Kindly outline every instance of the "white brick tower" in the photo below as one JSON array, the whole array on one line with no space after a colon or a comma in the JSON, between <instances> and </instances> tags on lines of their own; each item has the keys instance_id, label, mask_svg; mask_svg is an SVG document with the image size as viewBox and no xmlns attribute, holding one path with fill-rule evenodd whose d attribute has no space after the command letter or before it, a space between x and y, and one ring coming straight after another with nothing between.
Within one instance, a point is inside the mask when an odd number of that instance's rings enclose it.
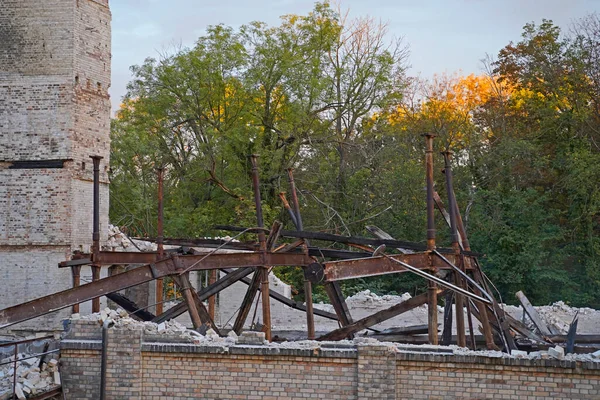
<instances>
[{"instance_id":1,"label":"white brick tower","mask_svg":"<svg viewBox=\"0 0 600 400\"><path fill-rule=\"evenodd\" d=\"M110 146L110 105L108 91L110 84L111 41L110 26L111 16L107 0L0 0L0 285L0 309L69 288L72 284L71 270L58 268L57 263L67 259L74 250L88 251L92 241L92 161L89 156L101 155L101 205L100 232L106 232L108 220L108 166ZM16 326L23 328L46 329L59 326L60 320L71 311L66 310Z\"/></svg>"}]
</instances>

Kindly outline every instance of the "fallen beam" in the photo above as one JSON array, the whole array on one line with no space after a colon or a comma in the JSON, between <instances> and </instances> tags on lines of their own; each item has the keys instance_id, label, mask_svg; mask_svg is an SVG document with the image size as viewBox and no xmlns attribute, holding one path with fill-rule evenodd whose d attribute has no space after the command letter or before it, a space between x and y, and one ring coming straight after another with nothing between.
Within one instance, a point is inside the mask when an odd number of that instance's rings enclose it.
<instances>
[{"instance_id":1,"label":"fallen beam","mask_svg":"<svg viewBox=\"0 0 600 400\"><path fill-rule=\"evenodd\" d=\"M338 282L326 282L324 285L326 292L335 311L338 318L339 323L343 326L347 326L353 322L342 292Z\"/></svg>"},{"instance_id":2,"label":"fallen beam","mask_svg":"<svg viewBox=\"0 0 600 400\"><path fill-rule=\"evenodd\" d=\"M197 292L200 301L203 301L212 296L225 289L246 276L252 273L254 269L252 268L239 268L230 274L218 280L214 283L202 289ZM187 311L187 306L185 302L180 302L180 303L166 311L162 314L153 318L152 322L160 323L177 317Z\"/></svg>"},{"instance_id":3,"label":"fallen beam","mask_svg":"<svg viewBox=\"0 0 600 400\"><path fill-rule=\"evenodd\" d=\"M156 316L148 311L139 307L137 304L128 298L118 293L108 293L106 296L107 298L115 303L120 307L129 313L132 318L143 321L151 321Z\"/></svg>"},{"instance_id":4,"label":"fallen beam","mask_svg":"<svg viewBox=\"0 0 600 400\"><path fill-rule=\"evenodd\" d=\"M534 325L535 325L542 335L547 336L558 332L551 332L544 322L541 319L539 315L533 306L525 295L522 291L517 291L516 296L520 302L528 316L529 316Z\"/></svg>"},{"instance_id":5,"label":"fallen beam","mask_svg":"<svg viewBox=\"0 0 600 400\"><path fill-rule=\"evenodd\" d=\"M306 312L307 310L304 304L291 300L277 292L273 291L270 291L270 297L292 308L297 310ZM331 313L315 308L313 310L313 314L329 319L338 321L338 318L336 314ZM251 279L246 278L239 280L248 286L251 282ZM228 273L232 273L231 270L224 269L223 272Z\"/></svg>"},{"instance_id":6,"label":"fallen beam","mask_svg":"<svg viewBox=\"0 0 600 400\"><path fill-rule=\"evenodd\" d=\"M382 322L426 303L428 298L427 292L412 298L408 300L376 313L348 325L324 335L317 339L321 341L330 340L341 340L355 333ZM437 289L438 294L443 290Z\"/></svg>"},{"instance_id":7,"label":"fallen beam","mask_svg":"<svg viewBox=\"0 0 600 400\"><path fill-rule=\"evenodd\" d=\"M388 328L381 331L376 334L380 336L391 335L405 335L428 334L428 324L422 324L420 325L415 325L402 327L398 327ZM453 292L448 292L451 293Z\"/></svg>"}]
</instances>

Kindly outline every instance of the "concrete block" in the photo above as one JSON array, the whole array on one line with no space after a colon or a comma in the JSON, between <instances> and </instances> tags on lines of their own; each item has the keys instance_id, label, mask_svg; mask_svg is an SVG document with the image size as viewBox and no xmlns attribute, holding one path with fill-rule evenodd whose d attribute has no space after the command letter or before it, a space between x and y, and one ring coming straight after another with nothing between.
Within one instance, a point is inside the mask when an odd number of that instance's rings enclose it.
<instances>
[{"instance_id":1,"label":"concrete block","mask_svg":"<svg viewBox=\"0 0 600 400\"><path fill-rule=\"evenodd\" d=\"M15 389L15 394L19 400L22 400L26 398L25 394L24 394L22 385L19 383L17 383Z\"/></svg>"},{"instance_id":2,"label":"concrete block","mask_svg":"<svg viewBox=\"0 0 600 400\"><path fill-rule=\"evenodd\" d=\"M548 351L548 353L550 356L560 360L564 359L565 354L564 352L564 348L558 345L553 348L549 348Z\"/></svg>"},{"instance_id":3,"label":"concrete block","mask_svg":"<svg viewBox=\"0 0 600 400\"><path fill-rule=\"evenodd\" d=\"M527 356L529 354L525 351L517 350L511 350L511 355L517 358L523 358Z\"/></svg>"},{"instance_id":4,"label":"concrete block","mask_svg":"<svg viewBox=\"0 0 600 400\"><path fill-rule=\"evenodd\" d=\"M257 345L263 345L265 341L265 333L263 332L245 331L239 336L238 340L238 344Z\"/></svg>"}]
</instances>

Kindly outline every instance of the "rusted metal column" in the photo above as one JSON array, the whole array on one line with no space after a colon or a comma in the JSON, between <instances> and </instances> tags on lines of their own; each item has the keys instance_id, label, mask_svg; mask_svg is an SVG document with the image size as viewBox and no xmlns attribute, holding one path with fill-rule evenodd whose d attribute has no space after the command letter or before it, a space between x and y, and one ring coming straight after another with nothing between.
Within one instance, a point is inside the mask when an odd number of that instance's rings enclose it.
<instances>
[{"instance_id":1,"label":"rusted metal column","mask_svg":"<svg viewBox=\"0 0 600 400\"><path fill-rule=\"evenodd\" d=\"M81 282L80 277L81 266L75 266L71 267L73 286L74 288L80 286ZM79 304L74 304L72 307L72 312L75 313L79 313L80 309Z\"/></svg>"},{"instance_id":2,"label":"rusted metal column","mask_svg":"<svg viewBox=\"0 0 600 400\"><path fill-rule=\"evenodd\" d=\"M271 316L270 307L269 284L269 267L266 265L256 271L261 275L261 296L264 330L265 328L265 336L268 341L271 341ZM251 155L252 173L252 178L256 211L257 225L260 229L264 227L264 222L262 212L258 166L257 161L258 155ZM261 251L266 253L266 239L264 231L258 232L258 237Z\"/></svg>"},{"instance_id":3,"label":"rusted metal column","mask_svg":"<svg viewBox=\"0 0 600 400\"><path fill-rule=\"evenodd\" d=\"M450 150L442 153L444 157L445 165L444 171L446 179L446 184L448 195L449 215L452 247L456 255L460 256L461 252L459 242L459 238L457 226L456 212L456 199L454 195L452 169L450 160L451 154ZM462 347L466 346L464 311L464 299L462 295L456 294L455 298L456 314L457 344ZM464 288L463 279L456 273L454 273L455 283L459 287ZM458 266L460 269L464 271L464 264L462 260Z\"/></svg>"},{"instance_id":4,"label":"rusted metal column","mask_svg":"<svg viewBox=\"0 0 600 400\"><path fill-rule=\"evenodd\" d=\"M100 250L100 180L99 176L100 168L100 160L104 157L98 156L91 156L93 163L93 218L92 253L93 261L97 262ZM92 281L100 280L100 274L101 266L96 264L92 264ZM100 312L100 298L98 297L92 300L92 312Z\"/></svg>"},{"instance_id":5,"label":"rusted metal column","mask_svg":"<svg viewBox=\"0 0 600 400\"><path fill-rule=\"evenodd\" d=\"M485 311L487 309L485 304L477 301L476 305L479 310L483 310L484 312L479 312L479 319L481 322L486 343L486 347L491 350L497 348L494 341L492 329L488 314ZM455 201L455 212L457 223L457 227L460 234L463 245L464 251L470 251L470 245L458 206ZM486 286L483 278L478 268L473 268L473 276L476 281L486 289ZM476 294L482 295L481 291L475 289Z\"/></svg>"},{"instance_id":6,"label":"rusted metal column","mask_svg":"<svg viewBox=\"0 0 600 400\"><path fill-rule=\"evenodd\" d=\"M213 295L208 298L208 312L211 319L213 320L215 319L216 307L216 297L217 296ZM209 286L214 284L217 280L218 270L214 269L209 271Z\"/></svg>"},{"instance_id":7,"label":"rusted metal column","mask_svg":"<svg viewBox=\"0 0 600 400\"><path fill-rule=\"evenodd\" d=\"M427 245L428 251L432 252L435 248L435 238L436 234L434 214L434 189L433 166L433 141L434 135L430 134L426 134L426 152L425 156L426 166L427 211ZM437 345L439 340L438 338L437 297L438 291L435 282L429 280L428 285L428 335L429 343ZM433 254L429 253L429 266L432 273L436 273L433 261Z\"/></svg>"},{"instance_id":8,"label":"rusted metal column","mask_svg":"<svg viewBox=\"0 0 600 400\"><path fill-rule=\"evenodd\" d=\"M307 336L309 340L315 339L315 329L313 309L312 288L312 284L309 280L305 278L304 285L306 307L307 329ZM299 203L293 173L293 168L288 168L288 178L290 186L291 196L294 212L296 222L295 223L298 231L303 231L303 224L301 216ZM308 241L305 241L304 250L308 253Z\"/></svg>"},{"instance_id":9,"label":"rusted metal column","mask_svg":"<svg viewBox=\"0 0 600 400\"><path fill-rule=\"evenodd\" d=\"M182 288L181 286L183 296L188 308L188 311L190 315L193 325L196 330L201 329L203 324L198 311L192 291L194 291L190 284L189 277L189 273L186 273L180 277Z\"/></svg>"},{"instance_id":10,"label":"rusted metal column","mask_svg":"<svg viewBox=\"0 0 600 400\"><path fill-rule=\"evenodd\" d=\"M164 257L164 244L163 246L164 234L163 217L164 211L163 193L164 177L164 168L157 168L158 192L157 228L157 236L156 240L157 246L158 258L161 259ZM159 315L163 313L163 302L164 300L163 295L164 289L163 278L156 279L156 291L155 296L156 310L156 314Z\"/></svg>"}]
</instances>

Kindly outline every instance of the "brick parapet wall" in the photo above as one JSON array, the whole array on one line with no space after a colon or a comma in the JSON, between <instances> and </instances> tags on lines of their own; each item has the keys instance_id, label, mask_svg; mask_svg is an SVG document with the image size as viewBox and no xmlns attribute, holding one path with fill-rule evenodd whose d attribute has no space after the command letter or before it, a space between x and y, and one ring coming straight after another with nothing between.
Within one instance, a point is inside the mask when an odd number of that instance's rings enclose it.
<instances>
[{"instance_id":1,"label":"brick parapet wall","mask_svg":"<svg viewBox=\"0 0 600 400\"><path fill-rule=\"evenodd\" d=\"M140 331L109 329L109 358L107 386L111 399L292 399L310 398L331 399L551 399L559 398L580 399L596 399L600 397L600 363L549 360L536 360L443 354L400 352L395 346L369 343L350 344L322 343L320 349L288 346L221 346L158 342L160 335L145 335ZM77 321L61 345L64 388L75 399L97 399L100 377L81 371L99 369L101 347L98 324L89 321Z\"/></svg>"},{"instance_id":2,"label":"brick parapet wall","mask_svg":"<svg viewBox=\"0 0 600 400\"><path fill-rule=\"evenodd\" d=\"M396 347L383 345L358 345L358 373L357 377L358 383L358 399L366 399L395 400L396 396Z\"/></svg>"},{"instance_id":3,"label":"brick parapet wall","mask_svg":"<svg viewBox=\"0 0 600 400\"><path fill-rule=\"evenodd\" d=\"M474 356L468 356L398 353L396 358L398 399L526 399L530 400L571 399L600 399L600 362L579 362L564 360L497 358Z\"/></svg>"}]
</instances>

